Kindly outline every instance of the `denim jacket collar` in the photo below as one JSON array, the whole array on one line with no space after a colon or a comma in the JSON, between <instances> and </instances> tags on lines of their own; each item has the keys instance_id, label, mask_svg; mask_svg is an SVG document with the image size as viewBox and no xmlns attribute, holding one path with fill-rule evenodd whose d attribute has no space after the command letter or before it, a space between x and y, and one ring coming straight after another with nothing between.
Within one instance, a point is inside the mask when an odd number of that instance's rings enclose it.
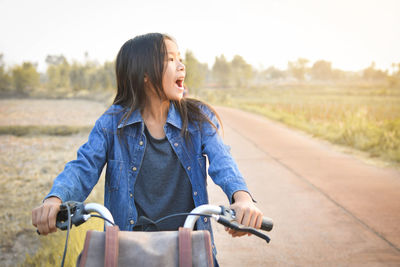
<instances>
[{"instance_id":1,"label":"denim jacket collar","mask_svg":"<svg viewBox=\"0 0 400 267\"><path fill-rule=\"evenodd\" d=\"M167 123L181 130L182 128L182 120L179 112L175 107L174 103L170 101L170 105L166 122Z\"/></svg>"},{"instance_id":2,"label":"denim jacket collar","mask_svg":"<svg viewBox=\"0 0 400 267\"><path fill-rule=\"evenodd\" d=\"M140 111L139 109L135 109L137 110L133 111L129 118L125 119L120 123L119 122L118 129L119 129L129 125L141 122L143 122L142 115L141 117ZM121 111L125 114L129 111L126 108Z\"/></svg>"},{"instance_id":3,"label":"denim jacket collar","mask_svg":"<svg viewBox=\"0 0 400 267\"><path fill-rule=\"evenodd\" d=\"M171 100L170 104L167 118L166 123L167 123L179 129L182 129L182 122L181 117L178 110L175 107L175 106ZM144 122L139 109L136 109L130 116L130 117L125 120L118 125L118 129L119 129L126 126L137 123ZM190 131L192 127L189 126ZM126 109L124 112L128 112Z\"/></svg>"}]
</instances>

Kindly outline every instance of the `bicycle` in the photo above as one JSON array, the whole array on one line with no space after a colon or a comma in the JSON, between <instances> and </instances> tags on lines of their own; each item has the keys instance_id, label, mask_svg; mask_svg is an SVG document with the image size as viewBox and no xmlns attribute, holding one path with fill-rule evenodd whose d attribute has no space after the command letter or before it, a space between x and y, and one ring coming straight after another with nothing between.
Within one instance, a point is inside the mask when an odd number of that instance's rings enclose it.
<instances>
[{"instance_id":1,"label":"bicycle","mask_svg":"<svg viewBox=\"0 0 400 267\"><path fill-rule=\"evenodd\" d=\"M95 203L89 203L85 204L81 202L70 201L61 204L59 213L57 214L56 227L62 230L67 230L67 234L62 262L60 266L64 266L65 258L68 246L69 231L72 225L78 226L90 219L92 217L97 217L103 219L105 223L105 227L110 226L115 226L114 221L112 216L108 209L102 205ZM156 221L153 221L145 217L141 217L138 221L144 224L155 225L162 221L175 216L187 216L183 228L185 228L193 230L196 222L200 216L213 218L217 222L225 226L235 230L250 233L264 240L268 243L270 242L270 238L266 235L255 229L250 227L246 227L241 225L235 221L235 214L234 210L222 206L210 205L206 204L197 207L189 213L183 213L173 214L162 218ZM267 231L271 231L273 227L273 220L265 216L262 223L261 230ZM91 213L95 212L99 214L99 215Z\"/></svg>"}]
</instances>

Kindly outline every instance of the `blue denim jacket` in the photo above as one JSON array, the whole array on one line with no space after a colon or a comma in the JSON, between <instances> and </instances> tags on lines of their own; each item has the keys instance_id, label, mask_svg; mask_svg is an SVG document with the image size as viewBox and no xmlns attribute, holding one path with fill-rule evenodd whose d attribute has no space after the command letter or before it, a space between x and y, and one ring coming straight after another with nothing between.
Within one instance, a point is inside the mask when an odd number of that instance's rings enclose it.
<instances>
[{"instance_id":1,"label":"blue denim jacket","mask_svg":"<svg viewBox=\"0 0 400 267\"><path fill-rule=\"evenodd\" d=\"M87 197L97 182L105 164L107 164L105 187L105 206L110 210L117 225L123 230L132 230L137 221L137 212L134 200L134 187L136 179L141 167L146 145L146 137L144 133L144 122L138 109L124 122L119 122L126 111L120 106L113 104L96 122L89 136L87 143L80 147L77 154L77 159L67 163L63 172L55 179L52 189L46 197L57 196L63 201L84 201ZM209 161L208 173L215 183L220 186L227 196L231 203L234 192L241 190L248 191L246 184L228 149L215 129L209 123L205 123L200 131L198 127L189 123L188 128L192 141L187 144L181 134L182 122L179 112L171 102L164 130L168 140L186 171L192 185L193 199L196 207L208 203L206 164L206 155ZM210 221L202 217L197 223L197 228L211 231ZM210 118L213 123L219 127L214 114L207 107L202 107L202 111ZM119 138L116 129L124 127L124 135Z\"/></svg>"}]
</instances>

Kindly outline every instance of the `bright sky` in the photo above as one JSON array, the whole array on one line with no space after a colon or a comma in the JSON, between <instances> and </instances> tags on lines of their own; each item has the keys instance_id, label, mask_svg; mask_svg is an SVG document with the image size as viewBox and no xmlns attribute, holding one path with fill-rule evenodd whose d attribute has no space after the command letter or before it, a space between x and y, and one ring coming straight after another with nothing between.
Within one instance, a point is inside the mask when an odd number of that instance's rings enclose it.
<instances>
[{"instance_id":1,"label":"bright sky","mask_svg":"<svg viewBox=\"0 0 400 267\"><path fill-rule=\"evenodd\" d=\"M360 70L370 65L373 60L380 69L390 69L393 62L400 63L400 1L396 0L220 0L145 0L139 1L117 0L111 1L98 0L0 0L0 53L4 53L4 59L8 65L19 64L24 60L37 62L41 71L46 69L44 61L48 54L64 54L68 60L82 60L86 50L91 58L102 62L114 59L119 49L125 41L139 34L150 32L161 32L170 34L176 38L182 54L189 48L200 61L208 63L211 68L216 56L223 54L230 60L236 54L243 56L247 62L258 68L272 66L286 70L288 61L294 61L300 57L306 58L313 62L322 59L332 62L333 67L345 70Z\"/></svg>"}]
</instances>

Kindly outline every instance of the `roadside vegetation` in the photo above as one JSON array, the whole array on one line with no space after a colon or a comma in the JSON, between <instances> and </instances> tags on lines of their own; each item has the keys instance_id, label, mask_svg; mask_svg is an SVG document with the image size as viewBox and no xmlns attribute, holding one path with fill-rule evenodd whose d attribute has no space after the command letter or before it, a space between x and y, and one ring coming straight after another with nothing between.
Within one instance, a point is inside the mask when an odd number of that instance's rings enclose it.
<instances>
[{"instance_id":1,"label":"roadside vegetation","mask_svg":"<svg viewBox=\"0 0 400 267\"><path fill-rule=\"evenodd\" d=\"M88 133L96 120L112 102L115 89L114 62L98 63L87 55L84 62L70 61L62 55L49 55L46 60L48 69L43 73L38 72L36 63L27 62L7 67L0 52L0 207L2 211L0 218L0 260L4 266L54 266L60 263L65 240L65 231L42 238L38 236L31 224L31 210L40 203L51 187L53 180L68 161L75 159L78 147L86 141ZM234 107L257 113L331 142L367 152L370 157L381 159L400 167L400 63L393 63L390 70L378 70L374 63L357 73L332 68L332 63L322 60L312 63L303 58L288 63L287 69L283 70L272 66L264 69L256 69L238 55L229 60L223 55L217 56L212 66L199 62L191 51L187 51L184 60L187 70L185 82L189 96L197 97L213 104ZM78 253L82 248L86 230L95 228L101 231L103 222L95 220L71 232L66 266L73 266ZM103 203L104 176L87 201Z\"/></svg>"},{"instance_id":2,"label":"roadside vegetation","mask_svg":"<svg viewBox=\"0 0 400 267\"><path fill-rule=\"evenodd\" d=\"M52 266L59 265L64 246L66 233L60 231L56 234L44 237L37 235L31 223L31 209L39 205L51 187L53 180L64 167L66 162L75 158L77 148L86 140L87 134L83 133L66 137L50 136L30 136L18 137L10 135L0 135L0 207L2 211L0 218L0 258L3 266L17 266L17 262L26 266ZM101 230L101 222L94 221L90 224L83 227L74 229L71 233L68 252L68 266L73 266L78 252L82 249L86 230L90 228ZM104 178L102 177L99 184L93 192L88 201L103 202L103 188Z\"/></svg>"},{"instance_id":3,"label":"roadside vegetation","mask_svg":"<svg viewBox=\"0 0 400 267\"><path fill-rule=\"evenodd\" d=\"M238 108L263 115L271 119L279 121L290 126L304 131L314 136L342 145L354 148L368 153L370 157L377 158L386 161L391 165L400 165L400 90L396 89L390 90L378 85L353 85L273 85L265 87L257 87L244 90L231 88L223 90L209 90L205 92L204 99L219 105L223 105Z\"/></svg>"},{"instance_id":4,"label":"roadside vegetation","mask_svg":"<svg viewBox=\"0 0 400 267\"><path fill-rule=\"evenodd\" d=\"M31 223L31 212L34 207L38 206L49 191L55 177L63 170L65 163L76 158L76 151L87 139L89 131L97 117L103 113L106 107L104 104L92 101L76 100L58 100L18 99L7 100L1 99L0 104L0 133L0 207L2 211L0 218L0 260L3 266L56 266L60 264L65 242L66 232L59 232L45 237L37 235ZM95 219L79 228L74 228L71 232L66 266L74 266L78 254L82 249L86 230L91 229L102 230L103 221ZM104 181L103 175L87 201L103 203Z\"/></svg>"}]
</instances>

